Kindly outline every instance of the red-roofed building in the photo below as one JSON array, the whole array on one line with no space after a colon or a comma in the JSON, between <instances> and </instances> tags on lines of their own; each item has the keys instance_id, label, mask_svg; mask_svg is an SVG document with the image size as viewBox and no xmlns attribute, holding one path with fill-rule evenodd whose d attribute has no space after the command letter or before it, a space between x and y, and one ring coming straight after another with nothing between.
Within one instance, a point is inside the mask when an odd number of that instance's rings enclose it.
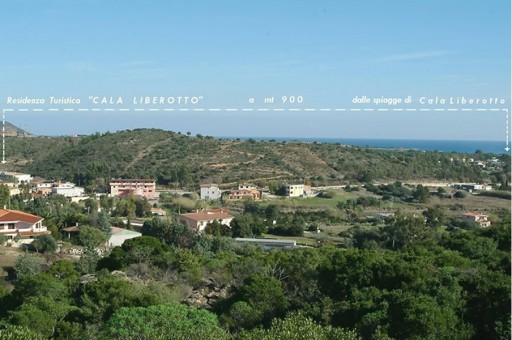
<instances>
[{"instance_id":1,"label":"red-roofed building","mask_svg":"<svg viewBox=\"0 0 512 340\"><path fill-rule=\"evenodd\" d=\"M235 190L231 190L228 195L227 198L230 200L240 200L245 199L260 200L262 196L262 194L260 190L254 189L239 189Z\"/></svg>"},{"instance_id":2,"label":"red-roofed building","mask_svg":"<svg viewBox=\"0 0 512 340\"><path fill-rule=\"evenodd\" d=\"M20 243L31 243L34 237L41 235L47 235L51 233L46 227L42 225L43 218L38 216L15 210L0 209L0 235L4 235L9 239L20 239Z\"/></svg>"},{"instance_id":3,"label":"red-roofed building","mask_svg":"<svg viewBox=\"0 0 512 340\"><path fill-rule=\"evenodd\" d=\"M462 219L466 221L469 221L474 222L478 224L482 227L490 227L492 222L488 220L488 216L486 215L478 214L471 212L462 215Z\"/></svg>"},{"instance_id":4,"label":"red-roofed building","mask_svg":"<svg viewBox=\"0 0 512 340\"><path fill-rule=\"evenodd\" d=\"M212 222L217 221L223 225L229 226L234 217L230 215L228 210L224 209L210 209L192 213L178 215L178 220L185 224L189 227L197 231L202 232L206 228L207 224Z\"/></svg>"}]
</instances>

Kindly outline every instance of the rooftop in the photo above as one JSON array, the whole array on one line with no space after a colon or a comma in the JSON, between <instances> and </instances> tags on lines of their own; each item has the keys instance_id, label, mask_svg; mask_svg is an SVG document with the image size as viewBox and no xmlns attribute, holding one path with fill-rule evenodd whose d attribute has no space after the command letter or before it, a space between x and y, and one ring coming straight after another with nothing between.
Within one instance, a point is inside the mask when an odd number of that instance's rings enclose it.
<instances>
[{"instance_id":1,"label":"rooftop","mask_svg":"<svg viewBox=\"0 0 512 340\"><path fill-rule=\"evenodd\" d=\"M156 181L153 179L113 179L109 182L112 183L153 183Z\"/></svg>"},{"instance_id":2,"label":"rooftop","mask_svg":"<svg viewBox=\"0 0 512 340\"><path fill-rule=\"evenodd\" d=\"M38 216L15 210L0 209L0 222L6 222L21 221L31 223L36 223L43 220L43 218Z\"/></svg>"},{"instance_id":3,"label":"rooftop","mask_svg":"<svg viewBox=\"0 0 512 340\"><path fill-rule=\"evenodd\" d=\"M481 216L486 216L488 215L479 214L472 212L467 212L469 213L464 213L463 216L474 216L472 217Z\"/></svg>"},{"instance_id":4,"label":"rooftop","mask_svg":"<svg viewBox=\"0 0 512 340\"><path fill-rule=\"evenodd\" d=\"M184 214L178 215L182 218L188 219L194 221L207 221L224 219L228 218L232 218L234 217L227 212L227 211L220 209L213 209L211 210Z\"/></svg>"}]
</instances>

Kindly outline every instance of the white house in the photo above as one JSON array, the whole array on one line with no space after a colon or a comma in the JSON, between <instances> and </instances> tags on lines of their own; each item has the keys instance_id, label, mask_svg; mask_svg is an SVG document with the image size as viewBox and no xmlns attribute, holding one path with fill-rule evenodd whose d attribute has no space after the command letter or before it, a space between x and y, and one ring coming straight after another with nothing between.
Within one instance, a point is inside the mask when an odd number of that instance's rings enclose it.
<instances>
[{"instance_id":1,"label":"white house","mask_svg":"<svg viewBox=\"0 0 512 340\"><path fill-rule=\"evenodd\" d=\"M483 191L489 191L493 190L491 185L472 183L457 183L453 186L457 189L462 189L472 193L474 192Z\"/></svg>"},{"instance_id":2,"label":"white house","mask_svg":"<svg viewBox=\"0 0 512 340\"><path fill-rule=\"evenodd\" d=\"M52 187L52 193L62 195L68 198L85 196L84 195L84 188L76 186L74 183L70 183L69 182L61 184L58 186Z\"/></svg>"},{"instance_id":3,"label":"white house","mask_svg":"<svg viewBox=\"0 0 512 340\"><path fill-rule=\"evenodd\" d=\"M29 174L18 173L16 172L3 171L1 172L0 173L0 179L5 180L13 180L16 184L23 183L30 183L33 179L31 175Z\"/></svg>"},{"instance_id":4,"label":"white house","mask_svg":"<svg viewBox=\"0 0 512 340\"><path fill-rule=\"evenodd\" d=\"M217 184L211 183L200 184L200 196L202 200L207 200L205 201L212 200L217 200L221 198L221 192Z\"/></svg>"},{"instance_id":5,"label":"white house","mask_svg":"<svg viewBox=\"0 0 512 340\"><path fill-rule=\"evenodd\" d=\"M0 209L0 235L6 236L8 240L18 239L20 244L21 242L26 244L31 243L36 236L47 235L51 233L42 223L44 218L38 216L15 210Z\"/></svg>"},{"instance_id":6,"label":"white house","mask_svg":"<svg viewBox=\"0 0 512 340\"><path fill-rule=\"evenodd\" d=\"M229 211L222 209L210 209L192 213L178 215L178 220L187 225L188 227L200 232L204 231L208 223L218 221L220 224L229 226L234 217L227 212Z\"/></svg>"},{"instance_id":7,"label":"white house","mask_svg":"<svg viewBox=\"0 0 512 340\"><path fill-rule=\"evenodd\" d=\"M305 195L305 187L303 184L299 184L291 185L287 184L286 186L285 184L285 192L286 196L291 197L300 197Z\"/></svg>"}]
</instances>

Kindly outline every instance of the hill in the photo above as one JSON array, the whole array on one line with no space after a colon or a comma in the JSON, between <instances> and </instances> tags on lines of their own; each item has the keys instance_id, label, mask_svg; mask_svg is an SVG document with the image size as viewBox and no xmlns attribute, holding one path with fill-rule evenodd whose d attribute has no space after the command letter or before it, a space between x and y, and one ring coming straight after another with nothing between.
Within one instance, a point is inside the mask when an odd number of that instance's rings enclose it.
<instances>
[{"instance_id":1,"label":"hill","mask_svg":"<svg viewBox=\"0 0 512 340\"><path fill-rule=\"evenodd\" d=\"M11 123L6 121L5 124L5 135L8 137L28 137L33 136L31 133L24 130L16 126Z\"/></svg>"},{"instance_id":2,"label":"hill","mask_svg":"<svg viewBox=\"0 0 512 340\"><path fill-rule=\"evenodd\" d=\"M170 184L181 187L194 187L198 182L211 181L227 184L245 180L267 184L272 182L301 181L308 179L316 185L362 182L378 180L408 180L427 179L453 181L478 181L488 180L488 174L478 167L450 160L462 155L448 153L413 151L390 151L331 144L287 142L223 140L200 136L188 136L178 133L155 129L138 129L81 137L54 137L14 138L7 140L7 168L49 178L59 178L84 183L102 185L112 177L135 177L156 178L161 185ZM485 153L470 156L476 159L485 158Z\"/></svg>"}]
</instances>

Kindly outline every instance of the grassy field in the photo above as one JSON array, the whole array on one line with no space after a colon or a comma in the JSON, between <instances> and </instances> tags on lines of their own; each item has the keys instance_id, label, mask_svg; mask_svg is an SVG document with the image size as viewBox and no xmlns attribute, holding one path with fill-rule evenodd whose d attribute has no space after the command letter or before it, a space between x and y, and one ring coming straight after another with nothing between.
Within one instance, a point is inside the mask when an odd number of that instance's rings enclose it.
<instances>
[{"instance_id":1,"label":"grassy field","mask_svg":"<svg viewBox=\"0 0 512 340\"><path fill-rule=\"evenodd\" d=\"M334 196L331 198L310 197L304 198L282 198L266 200L269 204L275 204L280 207L295 208L313 208L336 208L339 202L345 202L348 200L354 200L362 196L370 196L377 197L365 190L351 192L347 192L343 190L329 190L328 192Z\"/></svg>"}]
</instances>

